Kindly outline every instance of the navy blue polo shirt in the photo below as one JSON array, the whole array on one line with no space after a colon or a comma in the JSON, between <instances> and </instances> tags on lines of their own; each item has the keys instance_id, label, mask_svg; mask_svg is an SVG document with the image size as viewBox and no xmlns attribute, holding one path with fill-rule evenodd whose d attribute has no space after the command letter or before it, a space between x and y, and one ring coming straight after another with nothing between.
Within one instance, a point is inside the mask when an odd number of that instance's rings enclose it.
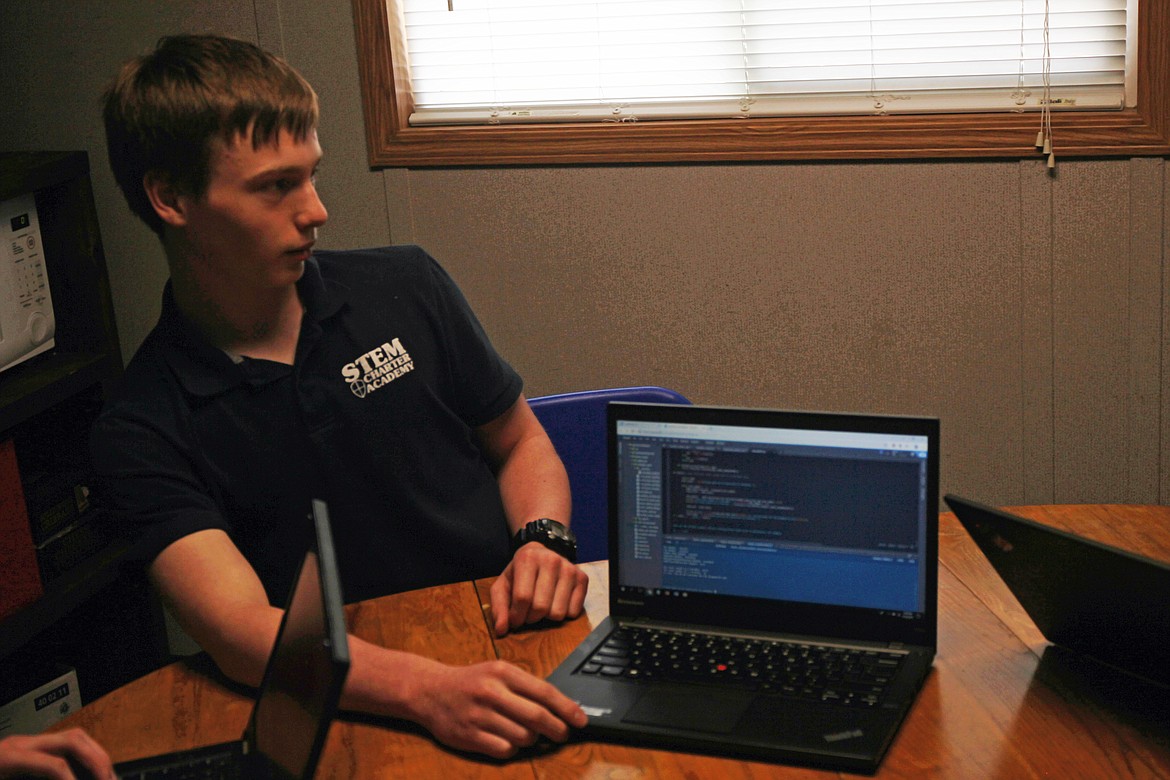
<instances>
[{"instance_id":1,"label":"navy blue polo shirt","mask_svg":"<svg viewBox=\"0 0 1170 780\"><path fill-rule=\"evenodd\" d=\"M329 504L345 598L351 602L383 594L500 573L510 558L509 535L495 476L476 443L473 429L498 417L520 397L522 379L494 349L455 283L433 259L416 246L314 254L297 288L306 309L293 366L264 360L232 357L209 344L176 308L168 284L159 321L129 364L119 391L99 416L92 438L99 500L121 531L134 539L136 555L145 565L174 540L203 529L225 529L258 573L273 604L282 604L312 531L307 512L312 497L324 497Z\"/></svg>"}]
</instances>

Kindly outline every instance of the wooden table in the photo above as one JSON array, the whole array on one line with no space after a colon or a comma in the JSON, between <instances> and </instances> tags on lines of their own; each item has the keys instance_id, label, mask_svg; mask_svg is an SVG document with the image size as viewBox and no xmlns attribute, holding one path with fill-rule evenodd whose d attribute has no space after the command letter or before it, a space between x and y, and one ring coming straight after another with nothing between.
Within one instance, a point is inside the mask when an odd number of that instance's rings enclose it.
<instances>
[{"instance_id":1,"label":"wooden table","mask_svg":"<svg viewBox=\"0 0 1170 780\"><path fill-rule=\"evenodd\" d=\"M879 771L879 778L1170 778L1170 695L1135 684L1130 678L1049 647L952 514L941 515L939 649L932 674ZM839 776L834 772L584 741L499 762L447 751L414 725L349 715L333 725L318 778L677 778L807 778ZM374 642L460 664L502 657L542 677L548 674L607 612L607 569L602 562L584 565L592 580L584 618L553 628L520 632L495 641L485 619L489 580L442 586L373 600L348 607L351 632ZM115 761L239 737L251 709L249 691L229 683L201 656L162 668L90 704L55 727L84 726L107 747ZM1018 514L1170 561L1170 507L1095 505L1016 508Z\"/></svg>"}]
</instances>

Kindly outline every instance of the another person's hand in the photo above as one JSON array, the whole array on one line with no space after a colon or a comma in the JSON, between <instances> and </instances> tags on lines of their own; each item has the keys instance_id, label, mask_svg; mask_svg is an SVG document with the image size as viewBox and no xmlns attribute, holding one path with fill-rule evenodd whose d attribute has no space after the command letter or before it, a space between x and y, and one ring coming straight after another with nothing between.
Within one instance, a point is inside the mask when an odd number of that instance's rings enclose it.
<instances>
[{"instance_id":1,"label":"another person's hand","mask_svg":"<svg viewBox=\"0 0 1170 780\"><path fill-rule=\"evenodd\" d=\"M581 614L588 587L588 576L578 567L559 554L536 542L531 542L520 548L491 588L490 597L494 626L497 636L504 636L511 629L545 619L556 621L575 618Z\"/></svg>"},{"instance_id":2,"label":"another person's hand","mask_svg":"<svg viewBox=\"0 0 1170 780\"><path fill-rule=\"evenodd\" d=\"M0 778L49 778L53 780L71 780L90 777L102 779L115 777L112 762L104 749L82 729L75 728L58 733L34 735L13 735L0 740Z\"/></svg>"},{"instance_id":3,"label":"another person's hand","mask_svg":"<svg viewBox=\"0 0 1170 780\"><path fill-rule=\"evenodd\" d=\"M419 680L420 689L412 699L412 718L429 730L437 740L455 749L482 753L500 760L514 755L520 748L532 745L541 736L558 743L568 739L570 728L582 728L588 719L580 707L549 683L503 661L491 661L464 667L449 666L435 662L435 670Z\"/></svg>"}]
</instances>

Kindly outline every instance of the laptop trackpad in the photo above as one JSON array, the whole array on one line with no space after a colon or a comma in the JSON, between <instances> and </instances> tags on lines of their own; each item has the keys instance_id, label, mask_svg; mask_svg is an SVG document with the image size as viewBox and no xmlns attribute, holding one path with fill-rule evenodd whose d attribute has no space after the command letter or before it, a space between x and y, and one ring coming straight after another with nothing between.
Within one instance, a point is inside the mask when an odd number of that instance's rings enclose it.
<instances>
[{"instance_id":1,"label":"laptop trackpad","mask_svg":"<svg viewBox=\"0 0 1170 780\"><path fill-rule=\"evenodd\" d=\"M737 693L721 693L707 689L701 692L693 691L653 690L646 692L622 718L624 722L669 728L718 733L729 733L736 725L754 697Z\"/></svg>"}]
</instances>

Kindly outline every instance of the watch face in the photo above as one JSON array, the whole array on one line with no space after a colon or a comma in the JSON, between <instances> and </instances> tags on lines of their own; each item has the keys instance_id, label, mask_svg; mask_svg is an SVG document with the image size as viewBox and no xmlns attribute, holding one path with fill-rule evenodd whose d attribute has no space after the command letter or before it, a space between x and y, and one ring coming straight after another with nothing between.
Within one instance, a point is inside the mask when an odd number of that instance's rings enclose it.
<instances>
[{"instance_id":1,"label":"watch face","mask_svg":"<svg viewBox=\"0 0 1170 780\"><path fill-rule=\"evenodd\" d=\"M547 518L543 518L536 521L530 525L531 530L537 535L548 538L568 541L574 539L572 532L566 527L560 523Z\"/></svg>"}]
</instances>

